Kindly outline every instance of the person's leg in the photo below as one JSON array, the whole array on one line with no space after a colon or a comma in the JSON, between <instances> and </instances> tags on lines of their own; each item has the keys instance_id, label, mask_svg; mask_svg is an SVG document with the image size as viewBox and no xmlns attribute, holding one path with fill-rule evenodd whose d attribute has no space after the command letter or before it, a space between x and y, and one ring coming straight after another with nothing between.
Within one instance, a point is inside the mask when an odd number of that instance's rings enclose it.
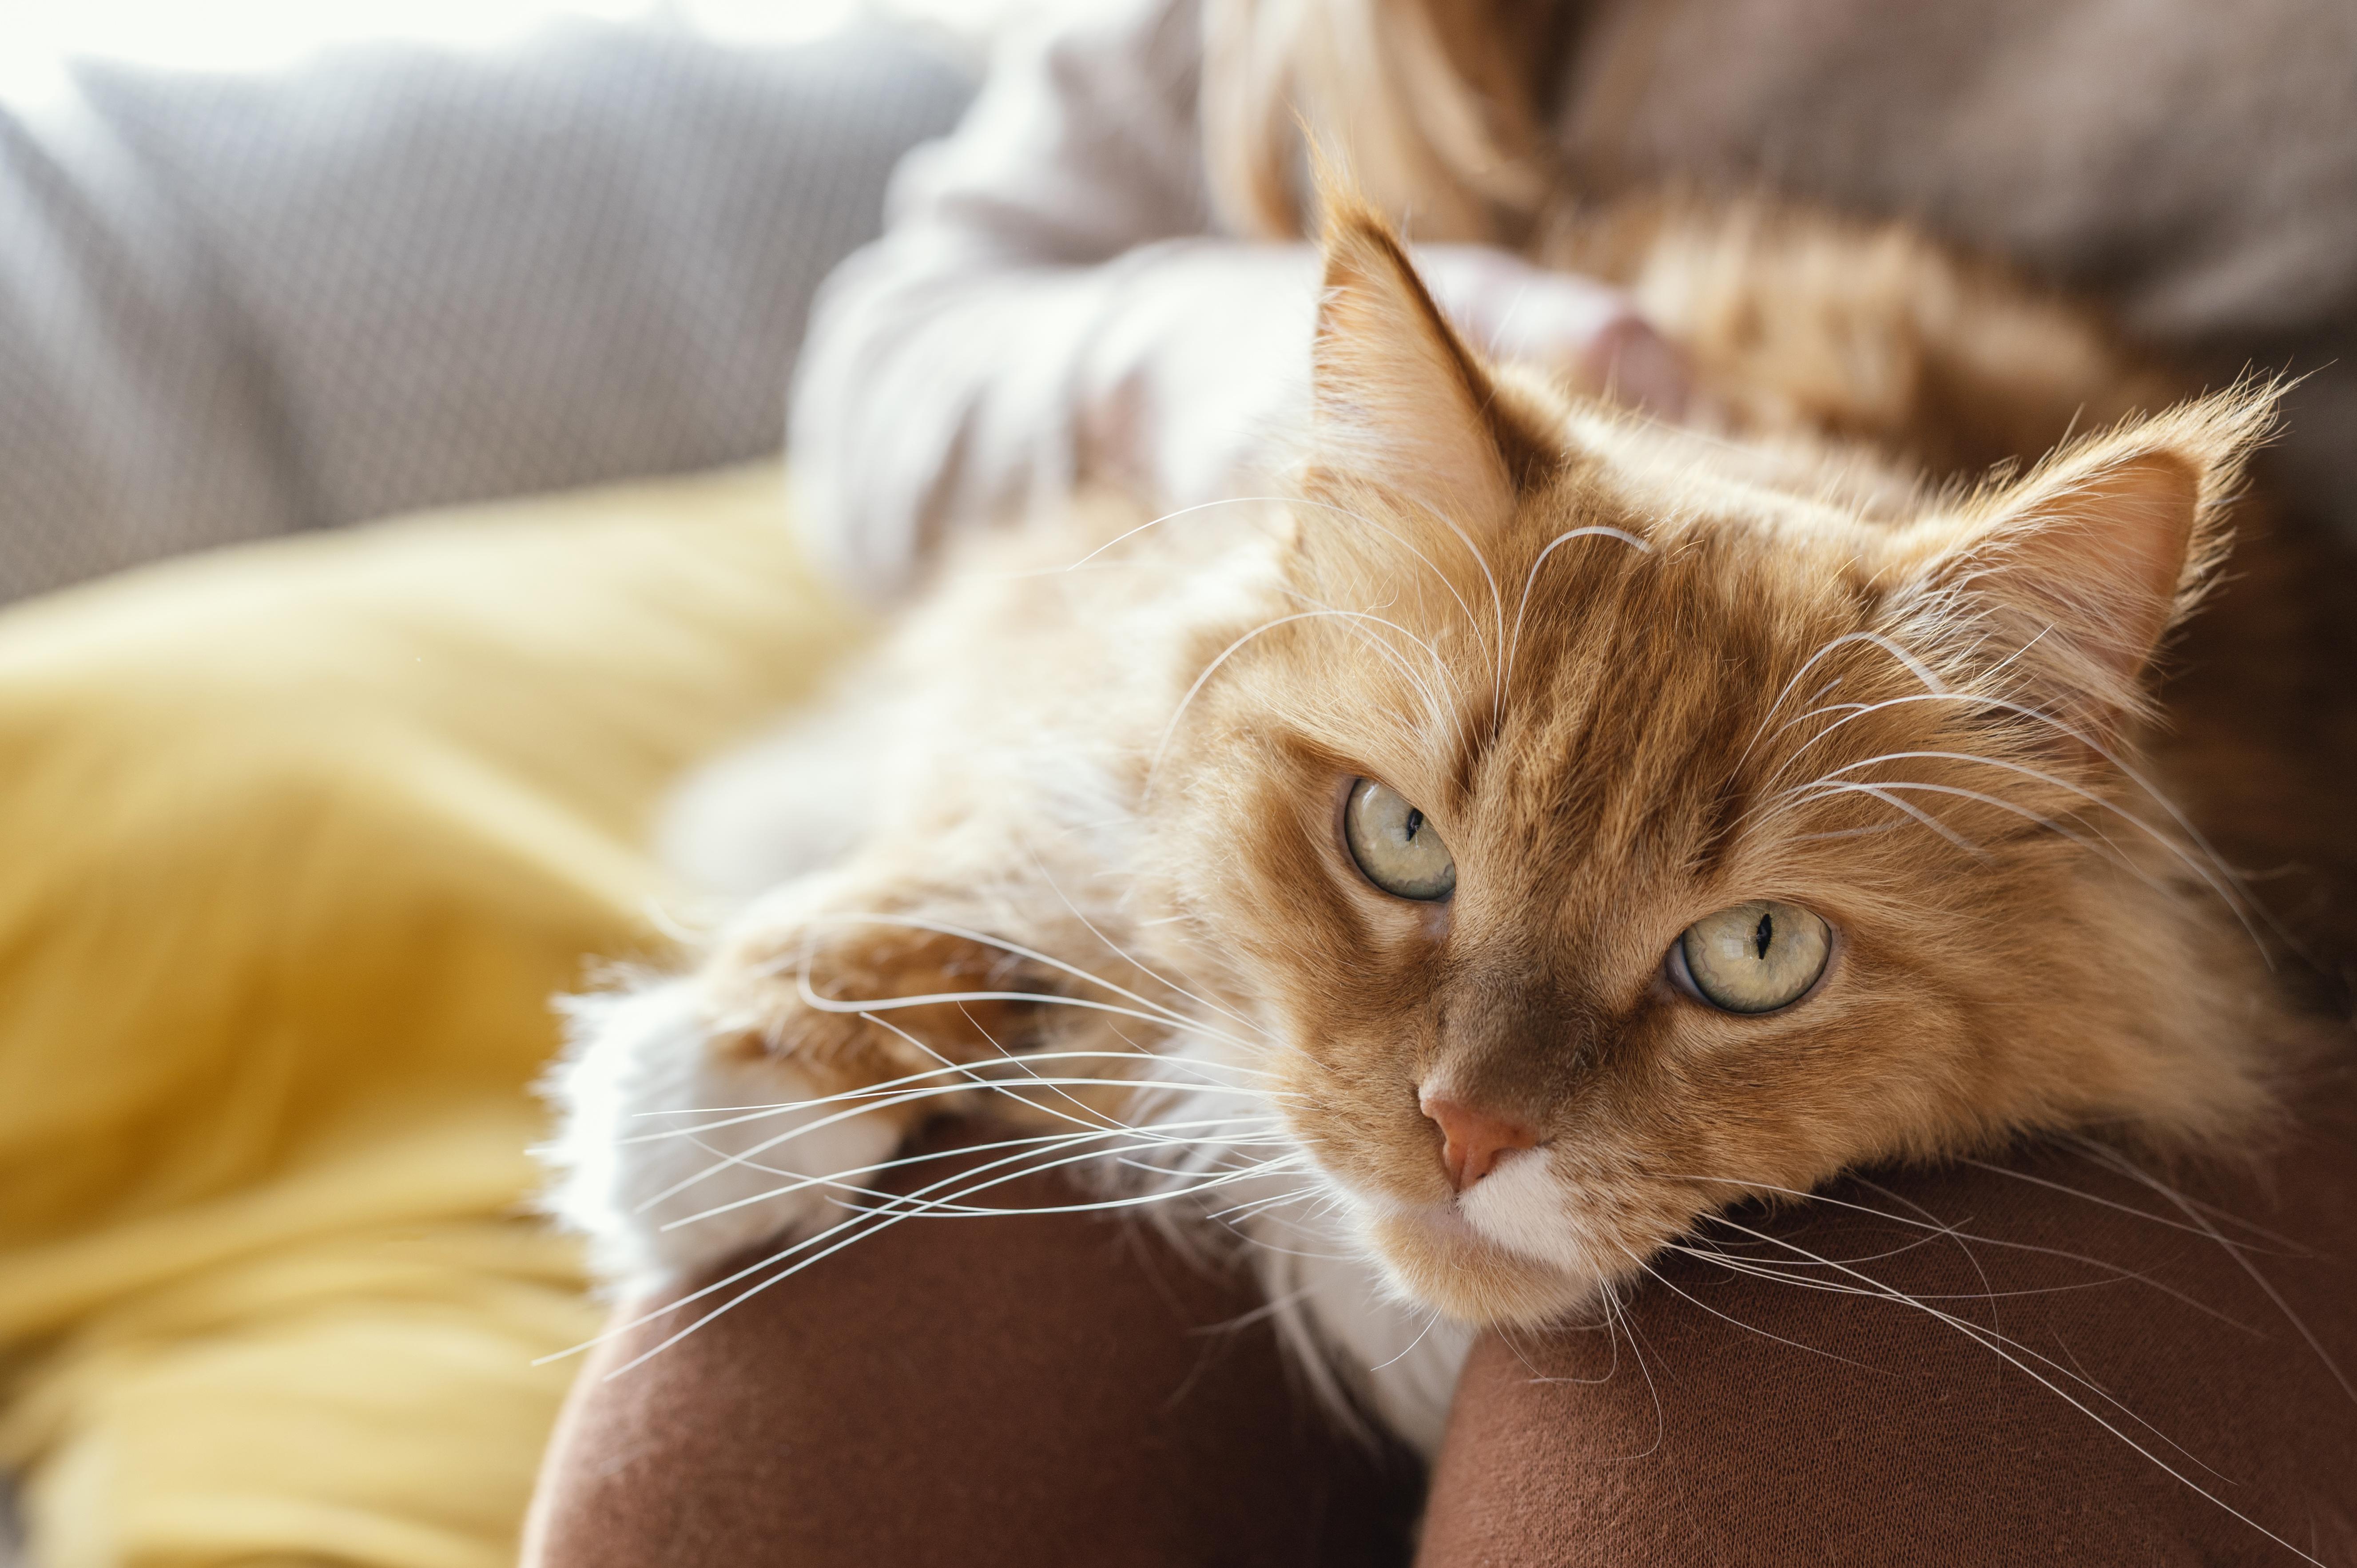
<instances>
[{"instance_id":1,"label":"person's leg","mask_svg":"<svg viewBox=\"0 0 2357 1568\"><path fill-rule=\"evenodd\" d=\"M960 1568L1212 1564L1376 1564L1403 1562L1418 1488L1412 1466L1373 1456L1308 1407L1265 1322L1237 1323L1260 1303L1246 1279L1209 1274L1136 1223L1071 1214L905 1221L749 1298L630 1371L612 1370L741 1292L733 1286L632 1331L604 1349L579 1383L544 1469L525 1561L535 1568L958 1564ZM996 1189L993 1200L1026 1208L1075 1202L1071 1186L1039 1176Z\"/></svg>"},{"instance_id":2,"label":"person's leg","mask_svg":"<svg viewBox=\"0 0 2357 1568\"><path fill-rule=\"evenodd\" d=\"M2357 1227L2357 1095L2345 1086L2311 1100L2301 1135L2251 1176L2171 1175L2173 1185L2219 1205L2213 1215L2079 1153L1845 1185L1814 1202L1714 1228L1706 1257L1666 1258L1611 1329L1489 1337L1475 1348L1435 1477L1419 1562L1428 1568L1489 1563L2090 1563L2290 1562L2267 1531L2329 1563L2357 1563L2357 1292L2347 1258ZM1398 1558L1415 1492L1301 1409L1265 1331L1199 1333L1253 1306L1248 1286L1199 1274L1142 1231L1072 1216L905 1224L761 1294L627 1375L582 1382L542 1488L538 1568L635 1563L1361 1563ZM670 1332L665 1324L608 1353L612 1367ZM1067 1189L1039 1182L1028 1201L1054 1202Z\"/></svg>"},{"instance_id":3,"label":"person's leg","mask_svg":"<svg viewBox=\"0 0 2357 1568\"><path fill-rule=\"evenodd\" d=\"M1780 1214L1740 1213L1706 1230L1697 1252L1663 1258L1610 1329L1485 1338L1469 1362L1437 1466L1418 1563L1425 1568L1572 1562L1609 1568L1797 1563L2144 1564L2357 1561L2357 1096L2346 1082L2308 1101L2301 1133L2261 1169L2239 1174L2169 1172L2166 1188L2088 1149L2025 1155L2008 1164L1848 1183Z\"/></svg>"}]
</instances>

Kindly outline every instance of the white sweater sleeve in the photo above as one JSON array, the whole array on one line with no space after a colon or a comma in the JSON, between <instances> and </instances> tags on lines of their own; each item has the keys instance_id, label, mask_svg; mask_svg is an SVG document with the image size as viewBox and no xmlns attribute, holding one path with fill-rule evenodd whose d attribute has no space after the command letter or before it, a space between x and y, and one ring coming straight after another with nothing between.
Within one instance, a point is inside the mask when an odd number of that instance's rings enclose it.
<instances>
[{"instance_id":1,"label":"white sweater sleeve","mask_svg":"<svg viewBox=\"0 0 2357 1568\"><path fill-rule=\"evenodd\" d=\"M1308 246L1243 243L1211 236L1196 117L1202 41L1199 0L1082 0L1058 20L1006 45L969 116L953 136L911 154L894 180L886 236L846 262L820 295L796 386L790 439L806 524L818 557L857 588L880 596L902 587L942 532L1088 478L1121 483L1156 507L1184 506L1256 486L1305 401L1318 263Z\"/></svg>"}]
</instances>

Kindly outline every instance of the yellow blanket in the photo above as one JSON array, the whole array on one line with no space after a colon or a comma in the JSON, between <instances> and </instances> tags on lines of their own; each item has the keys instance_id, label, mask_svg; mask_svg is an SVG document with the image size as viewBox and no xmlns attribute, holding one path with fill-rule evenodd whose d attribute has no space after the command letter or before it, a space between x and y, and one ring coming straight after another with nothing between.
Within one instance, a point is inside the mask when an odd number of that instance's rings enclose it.
<instances>
[{"instance_id":1,"label":"yellow blanket","mask_svg":"<svg viewBox=\"0 0 2357 1568\"><path fill-rule=\"evenodd\" d=\"M0 614L0 1465L17 1469L36 1568L320 1563L465 1568L508 1564L539 1449L573 1365L531 1366L595 1328L575 1255L523 1214L541 1112L527 1090L557 1042L547 999L592 977L585 960L658 954L662 882L640 847L653 802L675 771L791 703L858 628L803 570L785 524L781 475L772 468L455 512L156 567Z\"/></svg>"}]
</instances>

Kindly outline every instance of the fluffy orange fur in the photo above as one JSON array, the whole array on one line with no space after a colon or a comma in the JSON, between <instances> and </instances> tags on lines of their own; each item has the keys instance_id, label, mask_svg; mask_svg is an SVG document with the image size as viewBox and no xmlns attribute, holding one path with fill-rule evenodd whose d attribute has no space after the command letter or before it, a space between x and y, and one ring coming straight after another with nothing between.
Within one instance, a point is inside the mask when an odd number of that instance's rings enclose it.
<instances>
[{"instance_id":1,"label":"fluffy orange fur","mask_svg":"<svg viewBox=\"0 0 2357 1568\"><path fill-rule=\"evenodd\" d=\"M2272 417L2264 388L2181 401L2080 314L1896 228L1867 229L1767 205L1663 198L1553 224L1544 254L1623 281L1695 361L1705 428L1670 428L1481 359L1452 333L1381 220L1334 201L1308 446L1297 502L1138 524L1092 511L985 543L952 569L884 658L904 688L893 723L904 748L865 849L757 904L716 942L695 983L705 1030L748 1105L812 1084L895 1130L975 1097L876 1090L959 1063L1084 1059L1104 1090L1001 1087L1037 1121L1155 1115L1156 1096L1124 1084L1189 1051L1238 1076L1407 1294L1468 1323L1534 1323L1578 1307L1707 1214L1746 1198L1804 1193L1846 1168L1989 1150L2039 1130L2093 1130L2159 1146L2233 1146L2263 1126L2302 1028L2266 971L2265 919L2208 836L2252 757L2281 737L2286 674L2236 717L2232 659L2211 659L2200 752L2156 747L2160 650L2218 578L2246 458ZM1797 1003L1763 1015L1720 1012L1678 983L1667 955L1698 918L1759 898L1803 906L1832 928L1832 961ZM1416 805L1455 857L1455 893L1438 903L1392 897L1358 870L1340 823L1357 779L1377 779ZM1437 1090L1531 1129L1535 1144L1459 1193L1419 1099ZM2173 799L2176 777L2197 779L2205 822Z\"/></svg>"}]
</instances>

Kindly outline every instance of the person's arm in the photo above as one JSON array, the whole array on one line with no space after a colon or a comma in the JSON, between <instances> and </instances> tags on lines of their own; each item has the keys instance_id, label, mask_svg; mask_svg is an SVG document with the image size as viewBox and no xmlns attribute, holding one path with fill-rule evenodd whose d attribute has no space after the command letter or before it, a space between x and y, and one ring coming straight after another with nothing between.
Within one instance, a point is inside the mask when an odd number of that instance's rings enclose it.
<instances>
[{"instance_id":1,"label":"person's arm","mask_svg":"<svg viewBox=\"0 0 2357 1568\"><path fill-rule=\"evenodd\" d=\"M813 546L838 575L874 595L899 589L944 530L1091 480L1116 484L1159 510L1265 489L1304 408L1319 263L1314 245L1242 242L1217 234L1200 151L1200 11L1196 0L1100 0L1005 49L976 104L953 137L911 155L895 182L887 236L847 262L822 292L800 366L791 445ZM1612 289L1548 273L1488 246L1420 248L1418 257L1438 298L1484 349L1551 361L1597 386L1614 380L1642 402L1675 404L1683 384L1674 356Z\"/></svg>"},{"instance_id":2,"label":"person's arm","mask_svg":"<svg viewBox=\"0 0 2357 1568\"><path fill-rule=\"evenodd\" d=\"M1221 311L1216 336L1235 353L1259 352L1270 369L1305 362L1315 261L1297 248L1241 246L1202 238L1211 222L1195 131L1200 22L1194 0L1121 0L1092 6L1006 46L968 118L952 138L911 155L894 183L887 236L847 262L821 294L798 376L791 443L816 544L838 572L872 592L897 587L941 530L1085 476L1119 478L1151 492L1201 482L1192 475L1132 474L1149 430L1184 423L1193 403L1149 394L1179 368L1157 362L1194 306ZM1225 452L1184 466L1223 467ZM1232 384L1249 385L1254 376L1235 366Z\"/></svg>"}]
</instances>

